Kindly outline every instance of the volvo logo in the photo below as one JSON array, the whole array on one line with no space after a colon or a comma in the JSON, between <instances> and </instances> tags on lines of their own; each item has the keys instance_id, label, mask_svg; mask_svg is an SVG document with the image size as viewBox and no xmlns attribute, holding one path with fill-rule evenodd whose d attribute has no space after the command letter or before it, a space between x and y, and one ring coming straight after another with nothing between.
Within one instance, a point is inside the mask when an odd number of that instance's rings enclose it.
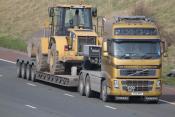
<instances>
[{"instance_id":1,"label":"volvo logo","mask_svg":"<svg viewBox=\"0 0 175 117\"><path fill-rule=\"evenodd\" d=\"M135 86L127 86L128 91L131 92L135 90Z\"/></svg>"}]
</instances>

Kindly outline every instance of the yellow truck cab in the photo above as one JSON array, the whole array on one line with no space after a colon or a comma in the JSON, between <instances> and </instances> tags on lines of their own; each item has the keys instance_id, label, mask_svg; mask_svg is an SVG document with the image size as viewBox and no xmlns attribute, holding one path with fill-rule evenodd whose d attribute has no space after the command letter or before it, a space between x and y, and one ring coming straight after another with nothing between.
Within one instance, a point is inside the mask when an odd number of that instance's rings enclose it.
<instances>
[{"instance_id":1,"label":"yellow truck cab","mask_svg":"<svg viewBox=\"0 0 175 117\"><path fill-rule=\"evenodd\" d=\"M108 101L111 99L124 100L128 100L133 98L137 98L142 99L145 101L153 102L157 103L162 92L162 87L161 74L162 62L161 58L164 51L161 47L164 47L165 45L160 39L159 32L154 22L150 19L143 16L132 16L128 17L115 17L116 20L112 28L113 32L112 37L103 42L103 45L101 54L100 68L93 70L94 65L91 65L89 70L85 69L80 72L79 81L79 91L81 95L85 95L90 98L92 91L99 92L103 101ZM98 53L101 51L99 46L85 46L85 50L90 50L83 53L88 56L84 58L89 57L89 63L93 63L90 57L96 55L98 61Z\"/></svg>"},{"instance_id":2,"label":"yellow truck cab","mask_svg":"<svg viewBox=\"0 0 175 117\"><path fill-rule=\"evenodd\" d=\"M127 98L131 96L138 96L145 97L146 100L155 100L157 101L162 92L161 71L162 62L161 57L162 53L161 48L161 42L159 32L154 22L150 19L143 16L132 16L128 17L115 17L116 21L113 25L113 33L112 38L107 40L107 55L102 56L102 66L104 72L105 70L105 75L107 79L107 82L109 95L121 96L123 98Z\"/></svg>"}]
</instances>

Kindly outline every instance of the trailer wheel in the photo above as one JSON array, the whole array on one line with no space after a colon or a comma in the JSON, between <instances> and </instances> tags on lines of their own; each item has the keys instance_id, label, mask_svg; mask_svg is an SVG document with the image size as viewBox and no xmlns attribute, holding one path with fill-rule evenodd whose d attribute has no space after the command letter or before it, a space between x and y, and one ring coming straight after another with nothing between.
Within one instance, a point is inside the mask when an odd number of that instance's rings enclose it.
<instances>
[{"instance_id":1,"label":"trailer wheel","mask_svg":"<svg viewBox=\"0 0 175 117\"><path fill-rule=\"evenodd\" d=\"M36 82L36 76L34 66L31 66L31 81Z\"/></svg>"},{"instance_id":2,"label":"trailer wheel","mask_svg":"<svg viewBox=\"0 0 175 117\"><path fill-rule=\"evenodd\" d=\"M92 96L92 92L90 83L90 79L89 75L87 75L85 83L85 94L87 97L91 97Z\"/></svg>"},{"instance_id":3,"label":"trailer wheel","mask_svg":"<svg viewBox=\"0 0 175 117\"><path fill-rule=\"evenodd\" d=\"M31 66L32 65L28 64L26 70L26 78L27 80L31 80Z\"/></svg>"},{"instance_id":4,"label":"trailer wheel","mask_svg":"<svg viewBox=\"0 0 175 117\"><path fill-rule=\"evenodd\" d=\"M159 102L159 97L158 99L149 101L146 101L148 105L149 104L158 104Z\"/></svg>"},{"instance_id":5,"label":"trailer wheel","mask_svg":"<svg viewBox=\"0 0 175 117\"><path fill-rule=\"evenodd\" d=\"M22 63L21 71L21 75L24 80L26 77L26 64L24 63Z\"/></svg>"},{"instance_id":6,"label":"trailer wheel","mask_svg":"<svg viewBox=\"0 0 175 117\"><path fill-rule=\"evenodd\" d=\"M21 68L22 66L20 62L17 62L17 77L20 78L21 78Z\"/></svg>"},{"instance_id":7,"label":"trailer wheel","mask_svg":"<svg viewBox=\"0 0 175 117\"><path fill-rule=\"evenodd\" d=\"M109 101L109 95L107 93L107 85L106 81L103 81L102 84L100 98L101 96L102 101L107 102Z\"/></svg>"},{"instance_id":8,"label":"trailer wheel","mask_svg":"<svg viewBox=\"0 0 175 117\"><path fill-rule=\"evenodd\" d=\"M83 77L81 73L80 76L79 81L79 85L78 89L81 96L84 96L85 92L84 90L84 86Z\"/></svg>"}]
</instances>

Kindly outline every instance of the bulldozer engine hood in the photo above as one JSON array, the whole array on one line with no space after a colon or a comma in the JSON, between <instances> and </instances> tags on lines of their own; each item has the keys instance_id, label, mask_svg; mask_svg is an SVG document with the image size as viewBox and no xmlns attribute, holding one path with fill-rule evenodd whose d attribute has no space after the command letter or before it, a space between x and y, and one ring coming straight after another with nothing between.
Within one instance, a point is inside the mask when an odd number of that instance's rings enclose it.
<instances>
[{"instance_id":1,"label":"bulldozer engine hood","mask_svg":"<svg viewBox=\"0 0 175 117\"><path fill-rule=\"evenodd\" d=\"M97 37L97 35L95 31L87 29L70 29L68 30L76 35L74 36L92 36Z\"/></svg>"}]
</instances>

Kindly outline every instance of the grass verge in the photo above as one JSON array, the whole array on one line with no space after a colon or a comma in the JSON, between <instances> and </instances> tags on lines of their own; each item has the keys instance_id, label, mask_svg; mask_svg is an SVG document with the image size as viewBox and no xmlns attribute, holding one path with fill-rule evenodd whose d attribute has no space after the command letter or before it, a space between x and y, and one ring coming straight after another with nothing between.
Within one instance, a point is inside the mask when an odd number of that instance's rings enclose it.
<instances>
[{"instance_id":1,"label":"grass verge","mask_svg":"<svg viewBox=\"0 0 175 117\"><path fill-rule=\"evenodd\" d=\"M168 49L168 57L164 58L163 59L163 65L162 69L163 71L162 75L162 79L164 83L164 84L169 85L175 86L175 77L167 77L167 74L173 69L175 69L175 62L174 55L175 57L175 53L174 49L175 51L175 46L170 46Z\"/></svg>"},{"instance_id":2,"label":"grass verge","mask_svg":"<svg viewBox=\"0 0 175 117\"><path fill-rule=\"evenodd\" d=\"M24 40L18 38L14 38L9 36L4 35L0 35L0 47L9 48L9 49L13 49L21 51L24 51L22 52L26 51L27 44L26 44Z\"/></svg>"}]
</instances>

